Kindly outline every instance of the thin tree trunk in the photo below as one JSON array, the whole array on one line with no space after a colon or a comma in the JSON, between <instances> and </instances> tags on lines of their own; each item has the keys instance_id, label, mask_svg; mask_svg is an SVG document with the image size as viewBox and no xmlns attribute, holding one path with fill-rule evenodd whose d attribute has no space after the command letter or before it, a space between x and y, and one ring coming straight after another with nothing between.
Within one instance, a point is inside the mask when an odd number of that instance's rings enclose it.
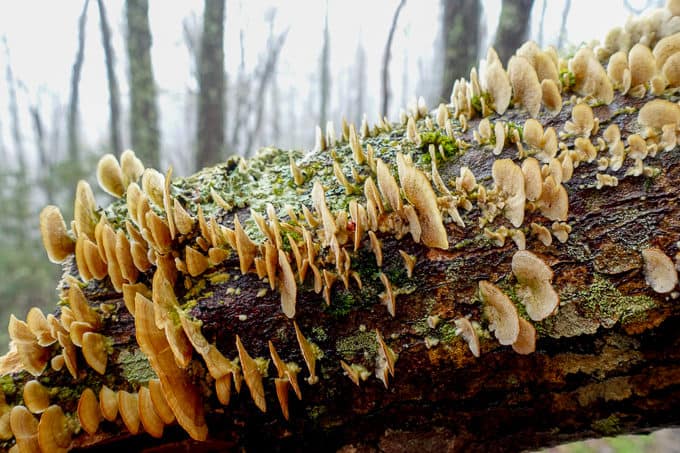
<instances>
[{"instance_id":1,"label":"thin tree trunk","mask_svg":"<svg viewBox=\"0 0 680 453\"><path fill-rule=\"evenodd\" d=\"M111 39L111 30L108 21L105 6L103 0L97 0L98 6L102 41L105 57L109 97L110 129L110 140L111 152L119 156L123 150L120 127L120 93L117 79L115 71L115 57Z\"/></svg>"},{"instance_id":2,"label":"thin tree trunk","mask_svg":"<svg viewBox=\"0 0 680 453\"><path fill-rule=\"evenodd\" d=\"M320 96L319 119L319 124L324 129L328 119L328 114L330 91L330 37L328 20L329 12L328 1L326 1L326 9L324 25L322 51L320 61Z\"/></svg>"},{"instance_id":3,"label":"thin tree trunk","mask_svg":"<svg viewBox=\"0 0 680 453\"><path fill-rule=\"evenodd\" d=\"M361 120L366 108L366 54L362 43L359 41L356 52L354 78L355 76L354 82L351 86L355 91L354 101L352 103L352 110L349 110L354 113L351 117L353 122L358 124Z\"/></svg>"},{"instance_id":4,"label":"thin tree trunk","mask_svg":"<svg viewBox=\"0 0 680 453\"><path fill-rule=\"evenodd\" d=\"M517 48L520 47L530 34L530 18L534 0L503 0L499 22L494 43L494 48L502 62L506 64Z\"/></svg>"},{"instance_id":5,"label":"thin tree trunk","mask_svg":"<svg viewBox=\"0 0 680 453\"><path fill-rule=\"evenodd\" d=\"M539 32L537 40L539 47L543 48L544 44L544 34L545 18L547 7L547 0L543 0L542 5L539 26Z\"/></svg>"},{"instance_id":6,"label":"thin tree trunk","mask_svg":"<svg viewBox=\"0 0 680 453\"><path fill-rule=\"evenodd\" d=\"M279 55L287 37L288 29L276 38L270 37L267 56L258 81L257 93L264 93L268 86L273 76L278 60ZM253 127L248 135L246 144L244 148L244 155L247 157L254 153L253 145L259 133L262 126L264 107L264 103L260 100L255 100L255 104L253 107L255 110L254 123Z\"/></svg>"},{"instance_id":7,"label":"thin tree trunk","mask_svg":"<svg viewBox=\"0 0 680 453\"><path fill-rule=\"evenodd\" d=\"M200 168L219 162L224 151L225 139L225 78L224 55L224 42L225 0L205 0L204 4L203 27L198 68L199 78L199 110L197 132L196 168Z\"/></svg>"},{"instance_id":8,"label":"thin tree trunk","mask_svg":"<svg viewBox=\"0 0 680 453\"><path fill-rule=\"evenodd\" d=\"M234 104L233 122L231 138L229 145L232 150L238 151L241 136L245 128L245 124L247 120L247 111L246 107L250 91L250 81L246 75L245 68L245 54L244 31L242 28L239 33L240 63L237 78L236 98Z\"/></svg>"},{"instance_id":9,"label":"thin tree trunk","mask_svg":"<svg viewBox=\"0 0 680 453\"><path fill-rule=\"evenodd\" d=\"M476 63L479 50L481 4L479 0L443 0L442 28L443 42L443 59L444 63L442 83L439 97L441 102L449 102L453 85L456 79L468 76L471 69Z\"/></svg>"},{"instance_id":10,"label":"thin tree trunk","mask_svg":"<svg viewBox=\"0 0 680 453\"><path fill-rule=\"evenodd\" d=\"M132 147L141 160L148 166L159 167L160 161L160 142L156 93L151 56L151 37L148 16L148 0L126 0L127 51L129 72L130 100L130 127Z\"/></svg>"},{"instance_id":11,"label":"thin tree trunk","mask_svg":"<svg viewBox=\"0 0 680 453\"><path fill-rule=\"evenodd\" d=\"M79 115L78 111L79 99L79 86L82 68L84 60L85 34L85 30L87 18L87 11L89 4L89 0L85 0L81 14L78 21L78 43L75 60L72 67L71 78L68 117L67 115L67 125L68 157L72 164L76 169L80 169L80 157L79 126Z\"/></svg>"},{"instance_id":12,"label":"thin tree trunk","mask_svg":"<svg viewBox=\"0 0 680 453\"><path fill-rule=\"evenodd\" d=\"M566 0L562 14L562 20L560 28L557 45L557 50L562 50L566 44L567 38L567 20L569 16L571 5L571 0Z\"/></svg>"},{"instance_id":13,"label":"thin tree trunk","mask_svg":"<svg viewBox=\"0 0 680 453\"><path fill-rule=\"evenodd\" d=\"M55 191L53 182L54 176L51 171L52 167L52 162L45 144L45 133L42 119L38 105L32 105L29 109L32 120L37 150L39 159L38 176L40 179L40 185L43 190L47 204L54 204Z\"/></svg>"},{"instance_id":14,"label":"thin tree trunk","mask_svg":"<svg viewBox=\"0 0 680 453\"><path fill-rule=\"evenodd\" d=\"M19 110L17 94L17 85L12 68L9 47L5 36L3 41L6 58L6 67L5 74L7 86L9 103L8 108L9 106L10 125L12 141L15 151L15 155L19 172L25 175L27 170L26 165L26 158L25 151L21 129L21 122L19 114Z\"/></svg>"},{"instance_id":15,"label":"thin tree trunk","mask_svg":"<svg viewBox=\"0 0 680 453\"><path fill-rule=\"evenodd\" d=\"M391 51L392 43L396 29L400 13L407 0L401 0L394 13L387 40L383 57L381 75L382 89L381 116L387 116L391 95L389 72L389 67L391 56Z\"/></svg>"}]
</instances>

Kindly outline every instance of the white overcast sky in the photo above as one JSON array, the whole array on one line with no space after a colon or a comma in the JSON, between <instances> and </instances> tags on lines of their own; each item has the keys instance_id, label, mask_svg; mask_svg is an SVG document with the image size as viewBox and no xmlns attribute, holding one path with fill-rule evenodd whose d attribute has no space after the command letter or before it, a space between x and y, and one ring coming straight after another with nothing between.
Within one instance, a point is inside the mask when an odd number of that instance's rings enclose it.
<instances>
[{"instance_id":1,"label":"white overcast sky","mask_svg":"<svg viewBox=\"0 0 680 453\"><path fill-rule=\"evenodd\" d=\"M22 102L36 102L38 95L56 94L64 104L68 100L71 69L76 50L78 17L83 4L82 0L0 0L0 36L7 37L14 74L27 88L20 93ZM278 81L285 95L288 86L300 93L314 87L319 60L325 3L321 0L226 0L225 48L227 73L234 78L239 58L239 29L243 28L246 34L247 64L252 67L257 63L258 54L266 48L267 26L263 18L267 9L278 8L276 23L279 30L291 27L280 58ZM179 137L185 120L182 110L187 88L196 88L190 73L190 61L182 36L182 21L194 14L200 24L203 1L150 0L150 18L153 41L152 55L156 81L162 95L160 99L164 145ZM358 38L362 39L367 53L368 93L379 93L379 70L389 25L398 0L329 0L332 77L346 72L354 60ZM432 61L439 22L439 0L408 0L400 18L399 27L395 36L392 78L396 113L401 101L402 69L406 63L414 74L407 90L414 90L419 66ZM89 7L86 37L86 54L80 87L81 95L80 110L85 141L92 146L106 139L108 116L108 96L96 1L92 0ZM573 0L568 23L569 41L575 43L603 36L607 29L624 23L629 14L623 7L623 0ZM108 15L113 32L118 77L125 105L127 91L124 40L123 0L107 0ZM544 36L547 44L555 41L559 31L564 0L548 0ZM502 0L484 0L486 25L490 31L495 27ZM0 118L7 146L7 94L3 76L0 82ZM376 120L379 98L375 96L368 99L367 113L370 121ZM543 0L535 0L532 36L536 37L538 20ZM312 138L314 122L307 125L308 134L297 135ZM0 68L5 71L5 53L0 49ZM629 0L632 5L639 7L646 5L646 0ZM331 95L337 99L341 94L339 88L334 88ZM306 146L308 142L288 146ZM30 129L26 118L24 129Z\"/></svg>"}]
</instances>

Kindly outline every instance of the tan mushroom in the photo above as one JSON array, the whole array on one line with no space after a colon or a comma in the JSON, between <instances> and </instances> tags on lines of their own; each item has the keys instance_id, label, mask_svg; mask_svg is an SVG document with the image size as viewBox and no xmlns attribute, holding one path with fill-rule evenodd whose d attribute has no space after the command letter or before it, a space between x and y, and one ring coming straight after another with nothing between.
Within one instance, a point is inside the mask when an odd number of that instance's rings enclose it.
<instances>
[{"instance_id":1,"label":"tan mushroom","mask_svg":"<svg viewBox=\"0 0 680 453\"><path fill-rule=\"evenodd\" d=\"M531 64L526 58L519 56L512 56L508 63L508 74L512 87L514 100L528 111L531 117L536 117L540 109L542 94L541 85L535 70Z\"/></svg>"},{"instance_id":2,"label":"tan mushroom","mask_svg":"<svg viewBox=\"0 0 680 453\"><path fill-rule=\"evenodd\" d=\"M60 406L56 405L52 405L42 413L38 427L38 440L41 450L44 452L64 453L68 451L71 443L72 432L68 420Z\"/></svg>"},{"instance_id":3,"label":"tan mushroom","mask_svg":"<svg viewBox=\"0 0 680 453\"><path fill-rule=\"evenodd\" d=\"M411 163L407 162L404 156L399 152L396 157L398 168L399 178L406 198L415 208L417 213L421 230L421 238L423 243L429 247L444 249L448 249L448 241L446 229L443 223L442 216L437 203L437 198L425 173L418 169Z\"/></svg>"},{"instance_id":4,"label":"tan mushroom","mask_svg":"<svg viewBox=\"0 0 680 453\"><path fill-rule=\"evenodd\" d=\"M297 286L294 274L286 256L284 250L278 250L278 260L281 271L281 284L279 289L281 296L281 304L282 312L289 318L294 318L296 310Z\"/></svg>"},{"instance_id":5,"label":"tan mushroom","mask_svg":"<svg viewBox=\"0 0 680 453\"><path fill-rule=\"evenodd\" d=\"M62 215L58 207L52 205L48 205L40 212L40 230L43 243L49 259L52 263L61 263L69 256L75 252L75 242L68 232Z\"/></svg>"},{"instance_id":6,"label":"tan mushroom","mask_svg":"<svg viewBox=\"0 0 680 453\"><path fill-rule=\"evenodd\" d=\"M14 435L18 447L20 452L39 453L41 452L38 436L39 423L26 407L18 404L11 409L9 422L11 431Z\"/></svg>"},{"instance_id":7,"label":"tan mushroom","mask_svg":"<svg viewBox=\"0 0 680 453\"><path fill-rule=\"evenodd\" d=\"M528 321L522 318L519 318L519 334L517 340L512 345L513 350L518 353L523 355L535 352L536 334L534 326Z\"/></svg>"},{"instance_id":8,"label":"tan mushroom","mask_svg":"<svg viewBox=\"0 0 680 453\"><path fill-rule=\"evenodd\" d=\"M647 283L656 293L668 293L672 291L678 283L678 273L671 259L660 248L653 247L642 250L642 255L644 263L643 272Z\"/></svg>"},{"instance_id":9,"label":"tan mushroom","mask_svg":"<svg viewBox=\"0 0 680 453\"><path fill-rule=\"evenodd\" d=\"M661 99L653 99L645 104L639 111L638 116L638 122L641 126L645 126L660 129L665 125L670 124L677 126L680 126L680 107L676 103Z\"/></svg>"},{"instance_id":10,"label":"tan mushroom","mask_svg":"<svg viewBox=\"0 0 680 453\"><path fill-rule=\"evenodd\" d=\"M512 271L518 282L519 286L517 293L521 300L524 304L528 315L534 321L540 321L554 313L559 304L559 296L555 291L551 284L553 273L550 267L541 259L531 252L525 250L514 253L512 260Z\"/></svg>"},{"instance_id":11,"label":"tan mushroom","mask_svg":"<svg viewBox=\"0 0 680 453\"><path fill-rule=\"evenodd\" d=\"M115 421L118 415L119 409L117 393L105 385L100 389L99 396L99 404L101 413L104 418L105 419L111 422Z\"/></svg>"},{"instance_id":12,"label":"tan mushroom","mask_svg":"<svg viewBox=\"0 0 680 453\"><path fill-rule=\"evenodd\" d=\"M96 433L102 418L102 416L99 403L95 394L92 389L86 388L81 395L78 403L77 412L78 418L81 426L87 433L91 435Z\"/></svg>"},{"instance_id":13,"label":"tan mushroom","mask_svg":"<svg viewBox=\"0 0 680 453\"><path fill-rule=\"evenodd\" d=\"M513 226L518 227L523 223L526 198L524 180L524 175L520 167L514 163L511 159L500 159L495 161L492 167L492 176L495 183L496 187L504 201L504 215L510 221Z\"/></svg>"},{"instance_id":14,"label":"tan mushroom","mask_svg":"<svg viewBox=\"0 0 680 453\"><path fill-rule=\"evenodd\" d=\"M109 194L118 198L122 196L125 191L125 187L123 183L123 174L118 161L114 155L110 154L105 154L99 161L97 167L97 179L101 188Z\"/></svg>"},{"instance_id":15,"label":"tan mushroom","mask_svg":"<svg viewBox=\"0 0 680 453\"><path fill-rule=\"evenodd\" d=\"M480 346L478 337L476 332L471 322L466 318L459 318L454 321L455 326L460 332L460 334L467 343L469 348L472 353L474 357L480 357Z\"/></svg>"},{"instance_id":16,"label":"tan mushroom","mask_svg":"<svg viewBox=\"0 0 680 453\"><path fill-rule=\"evenodd\" d=\"M138 395L138 411L140 420L145 431L154 438L161 438L163 434L164 422L157 413L150 395L150 390L146 387L140 387Z\"/></svg>"},{"instance_id":17,"label":"tan mushroom","mask_svg":"<svg viewBox=\"0 0 680 453\"><path fill-rule=\"evenodd\" d=\"M138 394L121 390L117 392L118 403L118 407L121 418L126 427L131 434L135 434L139 433L140 419L138 400Z\"/></svg>"},{"instance_id":18,"label":"tan mushroom","mask_svg":"<svg viewBox=\"0 0 680 453\"><path fill-rule=\"evenodd\" d=\"M480 296L485 305L484 312L489 321L489 329L493 332L501 345L511 345L516 341L519 334L519 319L516 307L506 295L495 285L487 281L479 281L479 288Z\"/></svg>"},{"instance_id":19,"label":"tan mushroom","mask_svg":"<svg viewBox=\"0 0 680 453\"><path fill-rule=\"evenodd\" d=\"M49 407L49 394L48 389L44 387L41 383L36 380L30 380L24 386L23 393L24 403L31 412L37 414L44 412Z\"/></svg>"},{"instance_id":20,"label":"tan mushroom","mask_svg":"<svg viewBox=\"0 0 680 453\"><path fill-rule=\"evenodd\" d=\"M236 345L243 370L244 379L250 391L251 396L255 404L262 412L266 412L266 403L262 379L262 375L255 360L249 355L242 343L238 334L236 337Z\"/></svg>"},{"instance_id":21,"label":"tan mushroom","mask_svg":"<svg viewBox=\"0 0 680 453\"><path fill-rule=\"evenodd\" d=\"M137 341L160 380L164 395L178 422L189 434L194 440L205 440L207 436L207 427L204 414L203 404L198 390L191 381L188 375L177 366L174 355L163 332L156 327L154 316L154 305L142 295L137 293L135 304L135 329Z\"/></svg>"},{"instance_id":22,"label":"tan mushroom","mask_svg":"<svg viewBox=\"0 0 680 453\"><path fill-rule=\"evenodd\" d=\"M301 350L304 359L310 374L306 381L311 385L317 384L319 380L316 374L315 365L317 358L315 348L311 342L304 337L296 321L293 322L297 340Z\"/></svg>"},{"instance_id":23,"label":"tan mushroom","mask_svg":"<svg viewBox=\"0 0 680 453\"><path fill-rule=\"evenodd\" d=\"M123 185L126 188L132 183L137 181L142 175L144 171L144 167L140 159L137 158L134 151L127 149L120 155L120 165L122 173Z\"/></svg>"}]
</instances>

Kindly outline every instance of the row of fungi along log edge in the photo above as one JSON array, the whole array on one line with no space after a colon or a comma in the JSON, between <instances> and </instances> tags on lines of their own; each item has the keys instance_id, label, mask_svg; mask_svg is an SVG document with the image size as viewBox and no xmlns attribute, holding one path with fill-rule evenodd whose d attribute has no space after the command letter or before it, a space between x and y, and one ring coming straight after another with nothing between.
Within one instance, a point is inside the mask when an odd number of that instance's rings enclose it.
<instances>
[{"instance_id":1,"label":"row of fungi along log edge","mask_svg":"<svg viewBox=\"0 0 680 453\"><path fill-rule=\"evenodd\" d=\"M59 315L47 314L33 307L24 321L10 317L11 351L0 359L2 374L26 372L16 392L1 394L0 438L12 452L67 451L74 437L96 435L103 419L135 433L143 431L160 438L166 425L177 423L195 440L207 439L204 398L189 371L192 360L203 360L219 403L228 405L233 391L239 392L244 382L256 407L266 412L265 385L273 387L283 417L289 418L289 392L301 399L305 384L297 377L305 366L309 387L320 381L315 364L323 354L294 321L298 292L306 282L321 302L333 306L333 285L362 287L361 275L351 263L364 248L372 253L380 270L383 263L382 242L388 238L411 241L430 249L450 250L447 225L454 224L470 237L483 236L499 247L511 239L518 250L512 256L510 281L516 286L515 302L492 281L478 281L478 296L483 309L479 318L458 317L453 323L475 357L481 355L479 333L491 331L500 345L509 345L519 354L534 353L537 335L533 323L555 314L560 304L547 257L531 252L532 243L551 247L567 242L574 226L568 223L570 180L581 172L585 186L605 190L624 178L653 177L663 170L649 164L650 159L675 150L680 123L680 106L674 101L680 81L680 1L671 1L666 7L612 31L601 46L580 48L571 59L560 58L554 48L541 49L532 41L521 46L505 68L491 48L483 65L453 85L451 102L430 112L422 99L408 106L395 124L383 118L372 129L365 120L359 128L343 123L340 137L328 123L325 133L317 127L315 149L299 163L291 154L285 165L296 194L312 203L275 208L273 197L262 213L252 210L247 226L240 222L231 193L212 187L204 204L178 198L180 180L143 166L132 151L102 157L96 170L100 188L119 199L106 209L99 208L89 183L78 182L72 223L68 228L57 206L46 206L39 217L43 242L51 262L77 264L64 278ZM304 365L279 356L273 338L268 342L270 357L253 357L239 335L230 351L221 351L203 336L201 320L192 317L176 289L191 290L189 277L232 270L255 275L280 295L281 315L290 319L290 335L296 335ZM139 387L109 388L104 379L112 343L107 327L116 320L116 308L87 298L94 285L104 285L123 295L125 309L134 317L135 339L157 376ZM376 358L375 363L337 363L337 370L358 385L374 376L387 387L399 361L389 334L375 330ZM641 249L644 281L656 293L676 296L678 256L674 261L659 247ZM457 153L484 153L492 160L490 185L485 185L464 165L449 182L440 175L438 165L453 165ZM392 318L399 314L399 289L384 271L378 274L383 289L374 307ZM50 383L72 379L81 393L76 407L60 405ZM610 105L618 95L640 99L641 109L625 108L600 121L591 107ZM409 279L416 272L417 256L398 249ZM246 175L261 156L250 161L236 160L236 171ZM315 169L311 163L331 157L332 175ZM543 127L566 109L571 118L556 126ZM635 132L622 131L613 117L634 125ZM510 112L528 118L521 124L505 120ZM335 192L330 188L342 188L348 201L343 206ZM513 158L494 158L504 152Z\"/></svg>"}]
</instances>

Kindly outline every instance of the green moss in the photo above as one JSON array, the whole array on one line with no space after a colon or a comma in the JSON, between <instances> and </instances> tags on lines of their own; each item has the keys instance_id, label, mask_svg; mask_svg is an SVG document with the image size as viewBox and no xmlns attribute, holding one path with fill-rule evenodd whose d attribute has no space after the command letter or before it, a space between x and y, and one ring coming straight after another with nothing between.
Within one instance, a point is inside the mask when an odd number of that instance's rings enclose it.
<instances>
[{"instance_id":1,"label":"green moss","mask_svg":"<svg viewBox=\"0 0 680 453\"><path fill-rule=\"evenodd\" d=\"M592 429L601 434L608 436L612 436L621 433L620 421L619 417L613 414L606 418L594 421L591 425Z\"/></svg>"},{"instance_id":2,"label":"green moss","mask_svg":"<svg viewBox=\"0 0 680 453\"><path fill-rule=\"evenodd\" d=\"M455 325L451 323L447 323L443 322L438 326L438 330L441 336L441 341L445 343L449 343L453 341L457 338Z\"/></svg>"},{"instance_id":3,"label":"green moss","mask_svg":"<svg viewBox=\"0 0 680 453\"><path fill-rule=\"evenodd\" d=\"M593 281L587 291L577 292L573 298L580 302L581 306L585 311L586 315L597 317L615 322L618 320L624 325L628 322L635 320L641 314L655 307L656 303L653 299L647 296L625 296L605 277L599 274L595 274Z\"/></svg>"},{"instance_id":4,"label":"green moss","mask_svg":"<svg viewBox=\"0 0 680 453\"><path fill-rule=\"evenodd\" d=\"M438 151L440 144L445 153L446 158L452 157L458 154L460 150L456 141L438 131L434 131L430 132L421 132L420 136L422 144L420 149L424 152L421 156L421 164L431 164L431 157L428 150L430 144L434 144Z\"/></svg>"},{"instance_id":5,"label":"green moss","mask_svg":"<svg viewBox=\"0 0 680 453\"><path fill-rule=\"evenodd\" d=\"M328 339L328 335L327 334L323 328L319 326L316 326L312 328L312 335L315 340L322 342L327 340Z\"/></svg>"},{"instance_id":6,"label":"green moss","mask_svg":"<svg viewBox=\"0 0 680 453\"><path fill-rule=\"evenodd\" d=\"M372 355L376 353L377 349L377 343L375 333L372 331L358 331L356 334L341 338L336 341L335 347L338 353L346 360L351 360L355 355L367 352Z\"/></svg>"},{"instance_id":7,"label":"green moss","mask_svg":"<svg viewBox=\"0 0 680 453\"><path fill-rule=\"evenodd\" d=\"M11 374L6 374L1 376L0 377L0 386L5 396L11 396L15 394L17 390L14 380Z\"/></svg>"},{"instance_id":8,"label":"green moss","mask_svg":"<svg viewBox=\"0 0 680 453\"><path fill-rule=\"evenodd\" d=\"M119 356L117 362L121 366L124 379L129 382L135 384L145 384L150 380L156 378L156 375L145 355L139 351L134 353L123 351Z\"/></svg>"}]
</instances>

